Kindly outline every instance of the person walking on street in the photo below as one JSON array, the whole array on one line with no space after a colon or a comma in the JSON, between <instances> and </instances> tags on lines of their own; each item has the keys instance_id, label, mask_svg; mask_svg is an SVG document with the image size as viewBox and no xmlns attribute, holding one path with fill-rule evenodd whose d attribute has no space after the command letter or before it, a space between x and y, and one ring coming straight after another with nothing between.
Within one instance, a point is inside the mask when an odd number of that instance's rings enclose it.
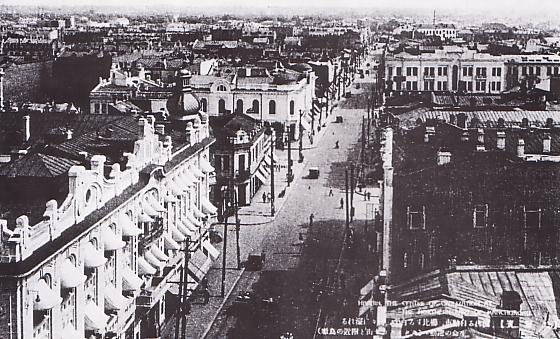
<instances>
[{"instance_id":1,"label":"person walking on street","mask_svg":"<svg viewBox=\"0 0 560 339\"><path fill-rule=\"evenodd\" d=\"M340 200L340 209L343 209L344 205L344 200L342 197Z\"/></svg>"},{"instance_id":2,"label":"person walking on street","mask_svg":"<svg viewBox=\"0 0 560 339\"><path fill-rule=\"evenodd\" d=\"M309 217L309 227L312 227L314 219L314 215L312 212Z\"/></svg>"},{"instance_id":3,"label":"person walking on street","mask_svg":"<svg viewBox=\"0 0 560 339\"><path fill-rule=\"evenodd\" d=\"M271 202L272 198L271 193L268 193L267 196L267 201L270 202Z\"/></svg>"},{"instance_id":4,"label":"person walking on street","mask_svg":"<svg viewBox=\"0 0 560 339\"><path fill-rule=\"evenodd\" d=\"M263 203L266 203L266 199L267 197L265 192L263 192L262 197Z\"/></svg>"},{"instance_id":5,"label":"person walking on street","mask_svg":"<svg viewBox=\"0 0 560 339\"><path fill-rule=\"evenodd\" d=\"M329 196L333 196L333 192L332 187L329 191Z\"/></svg>"}]
</instances>

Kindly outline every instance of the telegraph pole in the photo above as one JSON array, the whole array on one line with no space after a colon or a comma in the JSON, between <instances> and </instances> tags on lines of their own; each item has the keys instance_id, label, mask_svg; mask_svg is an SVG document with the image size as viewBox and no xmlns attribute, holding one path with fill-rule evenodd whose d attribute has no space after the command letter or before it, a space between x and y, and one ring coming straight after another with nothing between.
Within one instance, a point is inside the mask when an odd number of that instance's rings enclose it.
<instances>
[{"instance_id":1,"label":"telegraph pole","mask_svg":"<svg viewBox=\"0 0 560 339\"><path fill-rule=\"evenodd\" d=\"M274 138L272 138L273 134L271 132L271 143L270 147L271 161L271 165L270 163L271 169L271 216L273 217L275 213L275 203L274 205L275 198L274 171L275 173L274 162Z\"/></svg>"},{"instance_id":2,"label":"telegraph pole","mask_svg":"<svg viewBox=\"0 0 560 339\"><path fill-rule=\"evenodd\" d=\"M227 244L228 223L229 215L229 211L227 205L224 200L224 224L223 247L222 265L221 286L221 292L220 296L223 297L225 296L225 288L226 270L226 266ZM228 193L228 200L230 200L229 195ZM230 190L229 186L227 190ZM231 186L231 184L228 185ZM227 192L230 193L232 192Z\"/></svg>"},{"instance_id":3,"label":"telegraph pole","mask_svg":"<svg viewBox=\"0 0 560 339\"><path fill-rule=\"evenodd\" d=\"M348 175L348 170L346 167L345 172L345 196L346 200L345 207L345 213L346 217L345 222L345 237L348 236L350 219L349 221L349 195L348 188L349 190Z\"/></svg>"},{"instance_id":4,"label":"telegraph pole","mask_svg":"<svg viewBox=\"0 0 560 339\"><path fill-rule=\"evenodd\" d=\"M312 115L311 113L312 118L311 125L311 135L314 135L315 133L314 124L315 126L315 115L314 104L314 100L312 100L311 111Z\"/></svg>"},{"instance_id":5,"label":"telegraph pole","mask_svg":"<svg viewBox=\"0 0 560 339\"><path fill-rule=\"evenodd\" d=\"M298 162L300 163L303 162L303 152L302 154L303 147L303 143L302 145L303 139L303 133L302 118L303 114L302 110L300 110L299 119L299 158Z\"/></svg>"},{"instance_id":6,"label":"telegraph pole","mask_svg":"<svg viewBox=\"0 0 560 339\"><path fill-rule=\"evenodd\" d=\"M183 250L184 254L184 264L180 267L179 296L179 303L176 317L175 322L175 339L179 339L186 338L186 329L187 315L190 311L190 307L187 292L187 285L188 271L186 268L190 259L190 254L189 250L190 244L190 238L191 237L187 236L185 241Z\"/></svg>"},{"instance_id":7,"label":"telegraph pole","mask_svg":"<svg viewBox=\"0 0 560 339\"><path fill-rule=\"evenodd\" d=\"M354 193L355 184L354 169L354 163L351 163L350 182L350 220L353 221L354 213L353 199Z\"/></svg>"},{"instance_id":8,"label":"telegraph pole","mask_svg":"<svg viewBox=\"0 0 560 339\"><path fill-rule=\"evenodd\" d=\"M290 184L292 180L292 164L291 149L291 145L292 125L289 126L288 146L288 165L287 182L287 186L290 186Z\"/></svg>"},{"instance_id":9,"label":"telegraph pole","mask_svg":"<svg viewBox=\"0 0 560 339\"><path fill-rule=\"evenodd\" d=\"M361 151L362 149L361 156L361 166L362 182L365 183L364 165L365 159L365 151L366 153L365 144L365 116L363 116L362 119L362 125L361 144Z\"/></svg>"},{"instance_id":10,"label":"telegraph pole","mask_svg":"<svg viewBox=\"0 0 560 339\"><path fill-rule=\"evenodd\" d=\"M235 208L236 236L236 253L237 265L237 269L241 268L240 247L239 239L240 235L240 221L238 212L239 208L238 196L237 191L234 190L235 198Z\"/></svg>"}]
</instances>

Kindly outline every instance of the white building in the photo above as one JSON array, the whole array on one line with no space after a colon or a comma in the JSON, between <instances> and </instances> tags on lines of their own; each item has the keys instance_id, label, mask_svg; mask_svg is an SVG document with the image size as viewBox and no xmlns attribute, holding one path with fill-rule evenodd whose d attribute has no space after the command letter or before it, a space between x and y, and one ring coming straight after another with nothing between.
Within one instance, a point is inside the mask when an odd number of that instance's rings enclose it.
<instances>
[{"instance_id":1,"label":"white building","mask_svg":"<svg viewBox=\"0 0 560 339\"><path fill-rule=\"evenodd\" d=\"M169 99L169 105L176 105L171 121L165 124L156 123L152 117L138 119L130 116L112 117L106 128L74 137L68 132L66 141L56 146L59 156L47 154L30 154L3 167L0 176L4 183L28 177L21 169L30 158L49 159L50 173L66 181L66 186L57 189L66 194L59 200L22 202L28 213L0 220L0 309L0 338L32 338L141 338L158 337L161 324L176 310L178 283L183 268L188 272L186 287L191 291L197 286L219 253L210 243L208 230L217 210L207 199L214 168L210 165L209 148L214 141L209 132L207 115L196 110L196 100L189 91L187 73L181 76L182 90ZM82 162L61 155L79 150L86 140L97 153L80 152ZM118 144L127 140L133 142L122 154L112 154L118 149ZM4 216L15 214L14 204L1 205ZM29 141L29 117L24 120L23 134ZM102 144L111 144L110 150L104 155ZM189 246L189 262L185 262L185 250ZM23 194L23 185L15 188Z\"/></svg>"},{"instance_id":2,"label":"white building","mask_svg":"<svg viewBox=\"0 0 560 339\"><path fill-rule=\"evenodd\" d=\"M442 40L453 39L457 38L457 31L456 27L452 24L439 23L434 25L432 24L423 24L417 26L416 31L425 35L426 36L439 36Z\"/></svg>"}]
</instances>

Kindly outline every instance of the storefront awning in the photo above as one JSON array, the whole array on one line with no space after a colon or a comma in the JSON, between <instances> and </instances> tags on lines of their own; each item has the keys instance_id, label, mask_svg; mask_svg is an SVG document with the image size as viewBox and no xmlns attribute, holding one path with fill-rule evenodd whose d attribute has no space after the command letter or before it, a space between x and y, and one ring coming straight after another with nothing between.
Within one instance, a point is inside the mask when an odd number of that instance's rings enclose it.
<instances>
[{"instance_id":1,"label":"storefront awning","mask_svg":"<svg viewBox=\"0 0 560 339\"><path fill-rule=\"evenodd\" d=\"M218 209L205 197L201 198L201 205L203 212L212 215L216 215Z\"/></svg>"},{"instance_id":2,"label":"storefront awning","mask_svg":"<svg viewBox=\"0 0 560 339\"><path fill-rule=\"evenodd\" d=\"M177 229L185 236L187 236L190 237L192 241L196 235L197 231L195 226L187 220L182 220L177 223Z\"/></svg>"},{"instance_id":3,"label":"storefront awning","mask_svg":"<svg viewBox=\"0 0 560 339\"><path fill-rule=\"evenodd\" d=\"M139 214L138 219L139 222L154 222L154 221L150 216L143 212Z\"/></svg>"},{"instance_id":4,"label":"storefront awning","mask_svg":"<svg viewBox=\"0 0 560 339\"><path fill-rule=\"evenodd\" d=\"M210 259L214 261L215 260L219 257L220 253L209 241L205 241L204 243L203 241L203 251Z\"/></svg>"},{"instance_id":5,"label":"storefront awning","mask_svg":"<svg viewBox=\"0 0 560 339\"><path fill-rule=\"evenodd\" d=\"M83 251L84 263L85 267L92 268L98 267L104 265L107 260L104 256L102 252L96 249L92 243L88 241L85 243Z\"/></svg>"},{"instance_id":6,"label":"storefront awning","mask_svg":"<svg viewBox=\"0 0 560 339\"><path fill-rule=\"evenodd\" d=\"M152 244L150 248L150 252L159 260L163 262L165 262L169 260L169 258L156 244Z\"/></svg>"},{"instance_id":7,"label":"storefront awning","mask_svg":"<svg viewBox=\"0 0 560 339\"><path fill-rule=\"evenodd\" d=\"M206 158L205 159L204 157L200 159L200 166L203 172L208 173L214 172L215 170L215 169Z\"/></svg>"},{"instance_id":8,"label":"storefront awning","mask_svg":"<svg viewBox=\"0 0 560 339\"><path fill-rule=\"evenodd\" d=\"M159 216L160 213L152 207L148 201L147 200L143 200L141 203L141 205L143 212L151 217L155 217Z\"/></svg>"},{"instance_id":9,"label":"storefront awning","mask_svg":"<svg viewBox=\"0 0 560 339\"><path fill-rule=\"evenodd\" d=\"M255 173L255 174L259 180L260 180L262 184L265 184L267 181L265 174L263 172L262 167L263 166L259 167Z\"/></svg>"},{"instance_id":10,"label":"storefront awning","mask_svg":"<svg viewBox=\"0 0 560 339\"><path fill-rule=\"evenodd\" d=\"M123 248L126 244L118 235L110 228L109 227L105 227L102 231L102 238L104 246L104 250L107 251L114 251Z\"/></svg>"},{"instance_id":11,"label":"storefront awning","mask_svg":"<svg viewBox=\"0 0 560 339\"><path fill-rule=\"evenodd\" d=\"M157 270L157 268L152 266L144 257L138 257L137 261L138 265L138 270L140 274L145 274L152 275L156 274Z\"/></svg>"},{"instance_id":12,"label":"storefront awning","mask_svg":"<svg viewBox=\"0 0 560 339\"><path fill-rule=\"evenodd\" d=\"M58 305L62 302L62 298L52 290L45 279L40 279L30 290L36 293L34 300L33 309L37 311L48 310Z\"/></svg>"},{"instance_id":13,"label":"storefront awning","mask_svg":"<svg viewBox=\"0 0 560 339\"><path fill-rule=\"evenodd\" d=\"M192 211L194 216L198 218L204 218L207 216L197 208L196 205L194 205L191 207L191 211Z\"/></svg>"},{"instance_id":14,"label":"storefront awning","mask_svg":"<svg viewBox=\"0 0 560 339\"><path fill-rule=\"evenodd\" d=\"M149 251L144 254L144 257L149 264L153 267L159 269L161 272L165 266L165 262L160 261L151 251Z\"/></svg>"},{"instance_id":15,"label":"storefront awning","mask_svg":"<svg viewBox=\"0 0 560 339\"><path fill-rule=\"evenodd\" d=\"M200 249L192 254L189 260L188 265L188 273L196 282L200 282L205 275L206 275L208 271L211 266L212 262Z\"/></svg>"},{"instance_id":16,"label":"storefront awning","mask_svg":"<svg viewBox=\"0 0 560 339\"><path fill-rule=\"evenodd\" d=\"M62 264L61 271L61 286L64 288L74 288L84 283L87 277L84 275L82 270L75 266L70 259L65 259Z\"/></svg>"},{"instance_id":17,"label":"storefront awning","mask_svg":"<svg viewBox=\"0 0 560 339\"><path fill-rule=\"evenodd\" d=\"M98 306L97 306L93 300L86 301L85 312L85 329L95 331L104 331L106 326L110 316L105 315L104 311Z\"/></svg>"},{"instance_id":18,"label":"storefront awning","mask_svg":"<svg viewBox=\"0 0 560 339\"><path fill-rule=\"evenodd\" d=\"M62 339L81 339L85 338L85 337L84 333L80 333L74 326L72 323L67 323L66 327L62 330Z\"/></svg>"},{"instance_id":19,"label":"storefront awning","mask_svg":"<svg viewBox=\"0 0 560 339\"><path fill-rule=\"evenodd\" d=\"M129 303L129 299L123 296L115 287L108 283L103 290L105 299L105 309L110 310L120 310L126 307Z\"/></svg>"},{"instance_id":20,"label":"storefront awning","mask_svg":"<svg viewBox=\"0 0 560 339\"><path fill-rule=\"evenodd\" d=\"M359 316L361 317L362 316L370 310L372 309L374 300L373 290L375 286L375 278L372 278L371 280L360 289L360 299Z\"/></svg>"},{"instance_id":21,"label":"storefront awning","mask_svg":"<svg viewBox=\"0 0 560 339\"><path fill-rule=\"evenodd\" d=\"M125 214L121 214L118 219L119 224L122 230L122 235L131 237L133 236L137 236L143 233L143 230L137 227L137 225L131 220L129 216Z\"/></svg>"},{"instance_id":22,"label":"storefront awning","mask_svg":"<svg viewBox=\"0 0 560 339\"><path fill-rule=\"evenodd\" d=\"M197 167L193 165L190 168L191 173L194 174L195 177L200 178L204 178L205 176L205 174Z\"/></svg>"},{"instance_id":23,"label":"storefront awning","mask_svg":"<svg viewBox=\"0 0 560 339\"><path fill-rule=\"evenodd\" d=\"M164 198L164 202L169 203L176 203L180 201L172 195L171 194L167 194Z\"/></svg>"},{"instance_id":24,"label":"storefront awning","mask_svg":"<svg viewBox=\"0 0 560 339\"><path fill-rule=\"evenodd\" d=\"M142 279L137 275L126 265L124 265L122 272L122 287L123 291L140 291L141 288L143 284L144 283Z\"/></svg>"},{"instance_id":25,"label":"storefront awning","mask_svg":"<svg viewBox=\"0 0 560 339\"><path fill-rule=\"evenodd\" d=\"M194 216L191 212L187 212L186 215L188 220L193 224L198 227L202 226L204 224L195 217Z\"/></svg>"},{"instance_id":26,"label":"storefront awning","mask_svg":"<svg viewBox=\"0 0 560 339\"><path fill-rule=\"evenodd\" d=\"M180 250L181 248L181 246L173 239L172 235L166 232L164 234L164 246L166 250Z\"/></svg>"},{"instance_id":27,"label":"storefront awning","mask_svg":"<svg viewBox=\"0 0 560 339\"><path fill-rule=\"evenodd\" d=\"M148 195L148 201L152 208L158 212L165 212L166 210L156 198L152 195Z\"/></svg>"},{"instance_id":28,"label":"storefront awning","mask_svg":"<svg viewBox=\"0 0 560 339\"><path fill-rule=\"evenodd\" d=\"M177 242L182 242L186 240L186 235L177 227L172 227L171 232L172 239L176 241Z\"/></svg>"}]
</instances>

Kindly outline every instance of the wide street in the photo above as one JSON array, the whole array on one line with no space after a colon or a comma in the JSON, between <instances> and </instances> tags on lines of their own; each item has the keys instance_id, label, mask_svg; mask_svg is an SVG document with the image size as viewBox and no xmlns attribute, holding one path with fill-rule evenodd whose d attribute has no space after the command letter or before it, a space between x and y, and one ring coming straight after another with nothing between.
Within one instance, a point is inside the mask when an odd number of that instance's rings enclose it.
<instances>
[{"instance_id":1,"label":"wide street","mask_svg":"<svg viewBox=\"0 0 560 339\"><path fill-rule=\"evenodd\" d=\"M344 196L344 178L349 158L356 163L359 150L362 117L365 112L364 105L359 109L346 107L354 105L355 97L335 109L332 114L343 116L344 122L328 124L323 139L305 152L305 169L295 181L282 209L272 223L257 226L255 231L261 234L262 244L260 248L267 255L263 271L251 272L245 270L205 338L279 338L283 332L292 332L295 338L312 338L317 326L324 321L323 317L318 321L320 309L323 314L334 308L338 310L338 303L344 299L327 297L341 289L340 273L341 251L345 225L345 209L340 208L340 201ZM232 305L236 297L243 291L251 291L258 302L244 308ZM321 173L318 179L306 179L308 167L319 167ZM271 297L280 302L271 304L260 301ZM309 228L309 218L312 213L315 217L313 225ZM352 286L353 291L360 289L356 286ZM335 148L336 140L341 147ZM358 92L352 84L353 92ZM297 158L297 148L293 154ZM333 196L328 195L332 188Z\"/></svg>"}]
</instances>

